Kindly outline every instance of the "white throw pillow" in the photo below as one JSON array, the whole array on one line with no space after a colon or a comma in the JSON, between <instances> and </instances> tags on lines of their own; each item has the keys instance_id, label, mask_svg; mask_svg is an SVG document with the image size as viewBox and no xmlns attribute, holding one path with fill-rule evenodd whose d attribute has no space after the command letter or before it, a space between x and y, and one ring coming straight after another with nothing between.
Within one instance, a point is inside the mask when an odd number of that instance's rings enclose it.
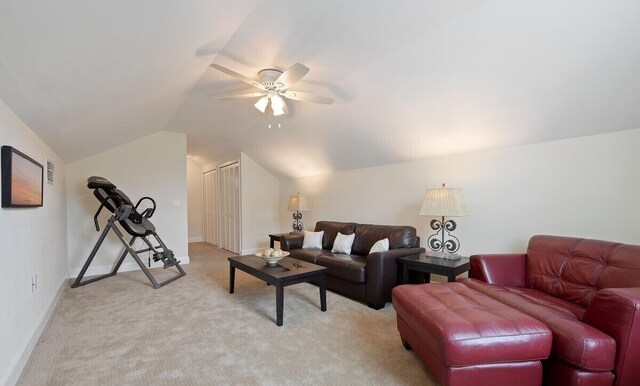
<instances>
[{"instance_id":1,"label":"white throw pillow","mask_svg":"<svg viewBox=\"0 0 640 386\"><path fill-rule=\"evenodd\" d=\"M324 231L316 232L304 231L303 245L302 248L305 249L322 249L322 242Z\"/></svg>"},{"instance_id":2,"label":"white throw pillow","mask_svg":"<svg viewBox=\"0 0 640 386\"><path fill-rule=\"evenodd\" d=\"M355 234L345 235L339 232L338 233L334 241L333 247L331 251L333 253L346 254L350 254L355 237Z\"/></svg>"},{"instance_id":3,"label":"white throw pillow","mask_svg":"<svg viewBox=\"0 0 640 386\"><path fill-rule=\"evenodd\" d=\"M388 251L389 249L389 242L388 238L384 238L386 239L379 240L373 245L369 252L371 255L371 253Z\"/></svg>"}]
</instances>

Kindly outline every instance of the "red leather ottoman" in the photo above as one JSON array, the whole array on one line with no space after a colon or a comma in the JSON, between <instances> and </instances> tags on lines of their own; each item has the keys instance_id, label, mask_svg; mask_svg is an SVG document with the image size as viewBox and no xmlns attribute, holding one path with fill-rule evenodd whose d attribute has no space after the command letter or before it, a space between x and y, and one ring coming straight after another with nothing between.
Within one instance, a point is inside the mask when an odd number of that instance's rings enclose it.
<instances>
[{"instance_id":1,"label":"red leather ottoman","mask_svg":"<svg viewBox=\"0 0 640 386\"><path fill-rule=\"evenodd\" d=\"M551 349L552 337L551 331L542 322L466 286L460 283L405 285L395 287L392 292L392 301L397 314L397 324L403 343L407 349L413 349L436 379L444 386L473 386L498 385L539 386L542 382L542 366L540 361L548 357Z\"/></svg>"}]
</instances>

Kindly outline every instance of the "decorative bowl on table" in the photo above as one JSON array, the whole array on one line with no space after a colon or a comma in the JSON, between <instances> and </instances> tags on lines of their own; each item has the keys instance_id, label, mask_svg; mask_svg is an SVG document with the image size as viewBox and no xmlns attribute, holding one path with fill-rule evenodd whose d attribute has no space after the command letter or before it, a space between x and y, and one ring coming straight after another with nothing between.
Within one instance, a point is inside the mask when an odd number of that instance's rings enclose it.
<instances>
[{"instance_id":1,"label":"decorative bowl on table","mask_svg":"<svg viewBox=\"0 0 640 386\"><path fill-rule=\"evenodd\" d=\"M282 259L290 254L289 252L278 249L272 249L270 248L262 252L256 253L255 255L260 257L264 259L269 266L275 266Z\"/></svg>"}]
</instances>

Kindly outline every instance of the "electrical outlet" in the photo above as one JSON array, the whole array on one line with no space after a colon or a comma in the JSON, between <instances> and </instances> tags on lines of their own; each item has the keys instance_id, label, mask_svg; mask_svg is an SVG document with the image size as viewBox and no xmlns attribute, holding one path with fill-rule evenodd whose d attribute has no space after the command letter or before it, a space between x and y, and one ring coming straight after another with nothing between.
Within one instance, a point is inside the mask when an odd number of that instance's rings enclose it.
<instances>
[{"instance_id":1,"label":"electrical outlet","mask_svg":"<svg viewBox=\"0 0 640 386\"><path fill-rule=\"evenodd\" d=\"M38 286L37 281L37 274L34 273L31 278L31 290L32 294L36 290Z\"/></svg>"}]
</instances>

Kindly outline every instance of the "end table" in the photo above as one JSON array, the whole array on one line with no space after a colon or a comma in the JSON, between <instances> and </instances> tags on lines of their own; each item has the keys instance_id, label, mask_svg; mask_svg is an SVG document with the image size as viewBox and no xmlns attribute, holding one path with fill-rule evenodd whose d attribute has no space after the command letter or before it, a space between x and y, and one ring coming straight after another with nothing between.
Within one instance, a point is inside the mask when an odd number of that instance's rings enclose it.
<instances>
[{"instance_id":1,"label":"end table","mask_svg":"<svg viewBox=\"0 0 640 386\"><path fill-rule=\"evenodd\" d=\"M280 242L281 236L292 234L289 232L285 232L287 233L279 233L269 234L270 242L270 248L274 248L274 242L276 241Z\"/></svg>"},{"instance_id":2,"label":"end table","mask_svg":"<svg viewBox=\"0 0 640 386\"><path fill-rule=\"evenodd\" d=\"M431 273L446 276L449 282L456 281L456 276L470 270L469 257L462 257L456 260L430 256L426 253L422 253L417 257L402 257L397 259L398 263L402 265L401 271L402 273L402 284L408 284L408 274L410 270L425 273L425 279L429 282Z\"/></svg>"}]
</instances>

